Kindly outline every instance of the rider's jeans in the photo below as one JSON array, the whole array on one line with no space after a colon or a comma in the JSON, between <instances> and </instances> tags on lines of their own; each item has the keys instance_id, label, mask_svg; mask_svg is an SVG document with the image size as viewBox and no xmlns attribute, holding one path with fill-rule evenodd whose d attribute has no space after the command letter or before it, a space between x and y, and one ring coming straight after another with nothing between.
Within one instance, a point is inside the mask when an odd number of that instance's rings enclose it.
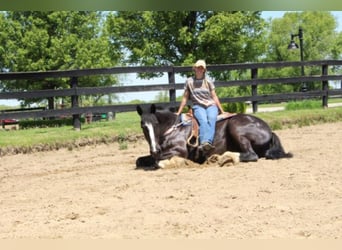
<instances>
[{"instance_id":1,"label":"rider's jeans","mask_svg":"<svg viewBox=\"0 0 342 250\"><path fill-rule=\"evenodd\" d=\"M208 142L212 144L214 139L216 122L218 114L218 109L216 105L214 105L207 107L208 108L198 105L194 105L193 107L194 115L196 118L199 124L199 140L201 144Z\"/></svg>"}]
</instances>

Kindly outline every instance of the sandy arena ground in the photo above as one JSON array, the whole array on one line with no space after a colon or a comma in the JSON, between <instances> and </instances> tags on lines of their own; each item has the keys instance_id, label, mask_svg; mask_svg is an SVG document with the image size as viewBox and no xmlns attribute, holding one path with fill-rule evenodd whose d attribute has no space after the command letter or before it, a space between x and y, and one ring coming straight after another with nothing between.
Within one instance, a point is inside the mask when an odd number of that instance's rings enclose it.
<instances>
[{"instance_id":1,"label":"sandy arena ground","mask_svg":"<svg viewBox=\"0 0 342 250\"><path fill-rule=\"evenodd\" d=\"M135 170L135 159L148 153L147 144L143 141L128 144L128 150L119 150L117 144L88 147L71 151L64 149L59 151L0 157L0 239L34 238L53 239L58 238L69 239L102 238L123 239L182 239L186 238L199 239L231 239L260 238L273 239L320 238L329 239L342 238L342 122L276 131L286 150L295 154L294 158L272 161L263 159L253 163L243 163L230 167L182 168L151 171Z\"/></svg>"}]
</instances>

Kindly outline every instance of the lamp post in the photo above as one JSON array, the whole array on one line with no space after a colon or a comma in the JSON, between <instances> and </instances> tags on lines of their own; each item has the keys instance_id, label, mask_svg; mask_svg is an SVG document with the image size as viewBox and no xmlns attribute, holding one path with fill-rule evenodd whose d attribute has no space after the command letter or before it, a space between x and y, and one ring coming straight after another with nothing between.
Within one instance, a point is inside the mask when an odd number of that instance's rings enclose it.
<instances>
[{"instance_id":1,"label":"lamp post","mask_svg":"<svg viewBox=\"0 0 342 250\"><path fill-rule=\"evenodd\" d=\"M300 46L299 44L300 52L300 59L302 63L304 61L303 56L303 30L300 26L299 29L298 34L291 34L291 40L289 45L288 46L288 50L297 49L298 49L298 45L294 42L294 38L297 37L299 38ZM307 87L305 82L303 82L302 85L301 89L303 92L307 91ZM301 67L301 75L304 76L305 74L304 70L304 66L302 64Z\"/></svg>"}]
</instances>

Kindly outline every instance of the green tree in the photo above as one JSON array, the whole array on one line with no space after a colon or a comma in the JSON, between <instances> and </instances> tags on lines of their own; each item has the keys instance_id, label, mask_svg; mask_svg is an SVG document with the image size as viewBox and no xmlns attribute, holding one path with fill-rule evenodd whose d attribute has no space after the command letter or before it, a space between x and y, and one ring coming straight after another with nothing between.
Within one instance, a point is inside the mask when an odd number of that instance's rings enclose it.
<instances>
[{"instance_id":1,"label":"green tree","mask_svg":"<svg viewBox=\"0 0 342 250\"><path fill-rule=\"evenodd\" d=\"M332 58L334 59L341 60L342 58L342 32L338 32L335 42L331 51L332 53Z\"/></svg>"},{"instance_id":2,"label":"green tree","mask_svg":"<svg viewBox=\"0 0 342 250\"><path fill-rule=\"evenodd\" d=\"M144 11L138 12L120 11L110 13L107 18L106 23L108 34L111 35L112 46L121 48L122 53L126 53L125 63L132 65L192 65L194 61L200 58L204 58L210 64L241 62L254 61L260 53L259 49L261 44L264 24L264 20L260 17L260 12L224 12L202 11Z\"/></svg>"},{"instance_id":3,"label":"green tree","mask_svg":"<svg viewBox=\"0 0 342 250\"><path fill-rule=\"evenodd\" d=\"M109 67L115 65L118 60L118 55L111 52L107 35L102 29L102 21L103 17L100 12L80 11L60 11L52 12L25 11L23 12L7 12L0 17L1 25L8 27L2 30L2 45L6 49L1 58L1 67L2 71L20 72L21 71L37 71L79 69L103 67ZM26 81L4 82L2 88L8 90L25 90L66 88L70 84L68 79L46 79L43 81ZM92 77L84 77L79 79L79 86L106 86L115 84L116 79L111 76L96 76ZM49 107L53 108L53 100L50 100ZM34 102L38 100L30 100L27 102Z\"/></svg>"},{"instance_id":4,"label":"green tree","mask_svg":"<svg viewBox=\"0 0 342 250\"><path fill-rule=\"evenodd\" d=\"M338 40L338 35L335 31L337 24L336 20L330 12L318 11L305 11L303 12L286 12L282 18L276 18L270 21L269 32L265 39L268 45L264 55L260 59L264 61L300 61L300 50L288 50L288 46L291 38L291 34L298 34L299 28L303 29L303 57L304 61L328 59L338 59L341 55L341 38ZM260 72L259 77L282 77L297 76L301 74L299 66L298 68L268 69ZM289 91L300 89L301 82L296 85L265 85L260 88L262 93ZM320 67L305 67L305 75L312 75L321 73ZM320 84L309 83L309 89L318 88ZM300 43L298 37L294 37L294 41L299 45Z\"/></svg>"},{"instance_id":5,"label":"green tree","mask_svg":"<svg viewBox=\"0 0 342 250\"><path fill-rule=\"evenodd\" d=\"M257 60L260 53L263 53L264 46L263 41L265 29L265 22L261 17L261 12L243 12L239 11L225 12L203 11L160 11L158 12L146 11L135 12L123 11L109 13L106 22L107 32L111 35L110 39L114 48L119 48L122 53L126 55L124 62L129 65L180 65L187 66L191 65L198 59L205 59L208 64L221 64L226 63L249 62ZM217 80L230 79L237 76L244 77L245 72L209 72L211 76ZM228 90L218 89L218 96L226 95ZM141 75L141 77L152 77L156 75Z\"/></svg>"},{"instance_id":6,"label":"green tree","mask_svg":"<svg viewBox=\"0 0 342 250\"><path fill-rule=\"evenodd\" d=\"M4 60L4 56L6 51L6 41L8 37L6 32L4 32L4 31L9 28L7 27L6 22L5 14L4 12L0 12L0 71L4 68L5 64ZM0 89L1 91L1 87Z\"/></svg>"},{"instance_id":7,"label":"green tree","mask_svg":"<svg viewBox=\"0 0 342 250\"><path fill-rule=\"evenodd\" d=\"M256 61L263 48L263 39L265 31L265 22L260 16L260 12L239 12L219 12L208 19L205 23L205 28L199 35L199 57L207 58L208 61L216 63L240 63Z\"/></svg>"}]
</instances>

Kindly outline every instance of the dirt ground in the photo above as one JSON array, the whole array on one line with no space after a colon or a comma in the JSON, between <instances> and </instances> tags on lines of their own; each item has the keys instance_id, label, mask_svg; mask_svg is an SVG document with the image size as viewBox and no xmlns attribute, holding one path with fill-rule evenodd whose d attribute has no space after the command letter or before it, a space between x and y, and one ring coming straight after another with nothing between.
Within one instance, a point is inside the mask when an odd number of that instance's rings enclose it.
<instances>
[{"instance_id":1,"label":"dirt ground","mask_svg":"<svg viewBox=\"0 0 342 250\"><path fill-rule=\"evenodd\" d=\"M147 144L143 141L130 143L127 150L119 150L119 144L101 145L72 150L63 149L58 151L16 155L1 157L0 168L0 239L7 239L54 239L59 238L68 239L103 238L119 239L200 239L255 239L259 238L272 239L320 238L329 239L342 238L342 123L336 123L289 129L277 131L286 150L294 153L294 158L271 161L263 159L252 163L240 163L232 167L181 168L152 171L135 170L135 159L148 153Z\"/></svg>"}]
</instances>

